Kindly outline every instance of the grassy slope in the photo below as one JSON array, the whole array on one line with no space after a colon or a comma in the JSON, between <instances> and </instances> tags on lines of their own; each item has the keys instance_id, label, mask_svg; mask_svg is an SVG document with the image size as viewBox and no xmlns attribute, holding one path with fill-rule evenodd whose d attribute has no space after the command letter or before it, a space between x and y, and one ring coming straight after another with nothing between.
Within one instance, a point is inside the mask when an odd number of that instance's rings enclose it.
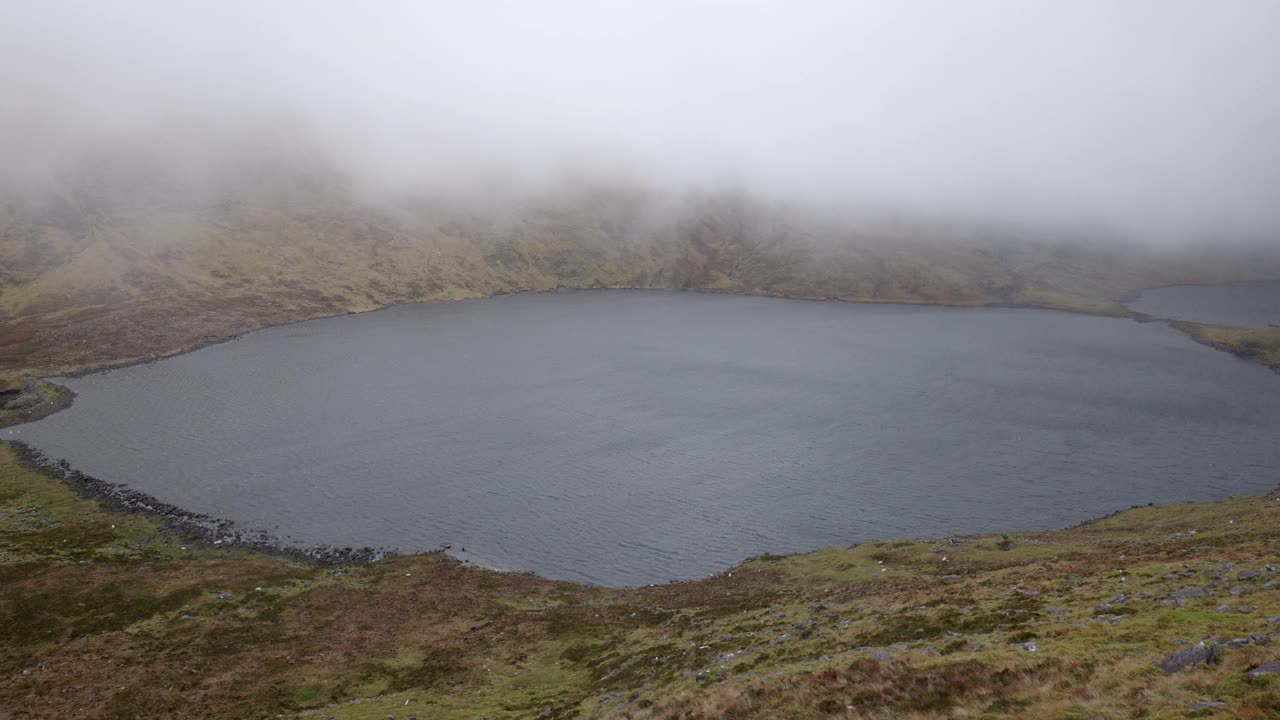
<instances>
[{"instance_id":1,"label":"grassy slope","mask_svg":"<svg viewBox=\"0 0 1280 720\"><path fill-rule=\"evenodd\" d=\"M967 304L1004 303L1118 315L1126 312L1116 299L1145 286L1280 277L1280 259L1191 255L1173 257L1131 249L1010 238L1007 230L914 222L834 220L791 208L767 208L739 196L704 196L675 200L628 189L576 190L479 207L418 201L394 208L369 206L336 190L296 197L246 190L216 203L189 205L170 198L124 201L69 191L55 201L0 201L0 388L15 386L24 375L45 376L165 355L258 327L325 315L373 309L394 302L480 297L502 292L573 287L691 287L858 300Z\"/></svg>"},{"instance_id":2,"label":"grassy slope","mask_svg":"<svg viewBox=\"0 0 1280 720\"><path fill-rule=\"evenodd\" d=\"M149 717L520 718L533 717L690 718L1187 717L1186 707L1209 699L1227 704L1205 715L1266 719L1280 714L1280 677L1248 679L1245 670L1280 655L1266 635L1280 636L1280 574L1266 566L1280 561L1280 498L1242 497L1220 502L1136 509L1070 530L1011 535L1005 550L994 536L883 542L788 557L765 556L708 580L637 589L597 588L469 568L438 554L404 557L364 567L325 568L237 551L185 545L144 517L110 512L43 475L18 466L8 448L0 445L0 717ZM1187 641L1264 635L1264 639L1225 651L1223 663L1168 676L1152 664ZM1174 601L1169 594L1187 588L1203 588L1203 596Z\"/></svg>"},{"instance_id":3,"label":"grassy slope","mask_svg":"<svg viewBox=\"0 0 1280 720\"><path fill-rule=\"evenodd\" d=\"M1243 328L1180 321L1171 323L1171 326L1188 334L1198 342L1229 352L1246 359L1261 363L1280 371L1280 328Z\"/></svg>"}]
</instances>

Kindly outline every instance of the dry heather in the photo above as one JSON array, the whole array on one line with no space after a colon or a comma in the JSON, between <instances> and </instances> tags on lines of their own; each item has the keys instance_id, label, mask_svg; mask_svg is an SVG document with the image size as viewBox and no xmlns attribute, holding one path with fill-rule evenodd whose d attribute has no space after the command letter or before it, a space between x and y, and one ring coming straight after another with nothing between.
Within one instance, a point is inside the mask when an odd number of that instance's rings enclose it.
<instances>
[{"instance_id":1,"label":"dry heather","mask_svg":"<svg viewBox=\"0 0 1280 720\"><path fill-rule=\"evenodd\" d=\"M1241 497L1220 502L1144 507L1065 531L881 542L791 556L763 556L707 580L635 589L598 588L472 568L437 554L402 557L364 566L322 567L242 551L189 545L144 516L113 513L18 463L10 449L0 447L0 717L41 718L462 718L851 718L1274 718L1280 711L1280 675L1248 676L1249 669L1280 657L1280 498ZM1169 675L1155 666L1164 656L1204 640L1220 647L1220 661Z\"/></svg>"}]
</instances>

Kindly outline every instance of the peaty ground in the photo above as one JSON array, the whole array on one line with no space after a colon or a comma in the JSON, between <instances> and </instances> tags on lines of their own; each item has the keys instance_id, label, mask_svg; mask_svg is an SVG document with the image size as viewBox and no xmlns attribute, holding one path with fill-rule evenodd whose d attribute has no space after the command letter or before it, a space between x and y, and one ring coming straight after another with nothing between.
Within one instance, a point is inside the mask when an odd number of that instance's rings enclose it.
<instances>
[{"instance_id":1,"label":"peaty ground","mask_svg":"<svg viewBox=\"0 0 1280 720\"><path fill-rule=\"evenodd\" d=\"M764 556L704 580L642 588L600 588L468 567L440 554L398 557L368 565L326 567L239 550L187 544L147 516L114 512L19 462L10 447L0 445L0 717L5 718L556 718L1168 718L1198 717L1273 718L1280 714L1280 675L1249 676L1249 670L1280 657L1280 497L1240 497L1219 502L1142 507L1064 531L879 542L794 556ZM1202 641L1215 645L1221 660L1170 674L1157 667L1164 657Z\"/></svg>"}]
</instances>

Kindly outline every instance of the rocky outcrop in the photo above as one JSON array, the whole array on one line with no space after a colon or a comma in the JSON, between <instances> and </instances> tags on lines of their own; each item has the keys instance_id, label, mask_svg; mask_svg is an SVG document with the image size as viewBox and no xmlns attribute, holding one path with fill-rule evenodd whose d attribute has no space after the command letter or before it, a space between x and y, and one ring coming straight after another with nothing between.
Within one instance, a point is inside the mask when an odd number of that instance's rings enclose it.
<instances>
[{"instance_id":1,"label":"rocky outcrop","mask_svg":"<svg viewBox=\"0 0 1280 720\"><path fill-rule=\"evenodd\" d=\"M231 521L185 510L123 485L105 481L77 471L64 460L53 461L34 448L20 441L9 441L11 446L24 466L65 482L82 495L96 499L114 509L156 516L166 528L184 538L217 546L235 546L325 565L359 564L376 562L395 554L391 549L370 547L302 546L289 544L267 533L240 528Z\"/></svg>"},{"instance_id":2,"label":"rocky outcrop","mask_svg":"<svg viewBox=\"0 0 1280 720\"><path fill-rule=\"evenodd\" d=\"M69 406L74 398L74 393L65 387L37 379L27 379L17 392L0 394L0 427L38 420Z\"/></svg>"},{"instance_id":3,"label":"rocky outcrop","mask_svg":"<svg viewBox=\"0 0 1280 720\"><path fill-rule=\"evenodd\" d=\"M1201 642L1193 646L1167 655L1157 666L1167 673L1174 674L1204 664L1214 664L1220 661L1221 655L1219 647L1213 643Z\"/></svg>"}]
</instances>

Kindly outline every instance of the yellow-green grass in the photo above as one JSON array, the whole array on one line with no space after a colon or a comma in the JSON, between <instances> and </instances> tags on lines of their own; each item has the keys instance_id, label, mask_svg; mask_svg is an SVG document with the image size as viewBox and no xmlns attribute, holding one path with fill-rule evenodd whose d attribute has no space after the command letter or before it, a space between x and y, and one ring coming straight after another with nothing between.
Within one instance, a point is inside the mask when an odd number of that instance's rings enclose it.
<instances>
[{"instance_id":1,"label":"yellow-green grass","mask_svg":"<svg viewBox=\"0 0 1280 720\"><path fill-rule=\"evenodd\" d=\"M1185 332L1198 342L1280 370L1280 328L1246 328L1177 321L1170 325Z\"/></svg>"}]
</instances>

